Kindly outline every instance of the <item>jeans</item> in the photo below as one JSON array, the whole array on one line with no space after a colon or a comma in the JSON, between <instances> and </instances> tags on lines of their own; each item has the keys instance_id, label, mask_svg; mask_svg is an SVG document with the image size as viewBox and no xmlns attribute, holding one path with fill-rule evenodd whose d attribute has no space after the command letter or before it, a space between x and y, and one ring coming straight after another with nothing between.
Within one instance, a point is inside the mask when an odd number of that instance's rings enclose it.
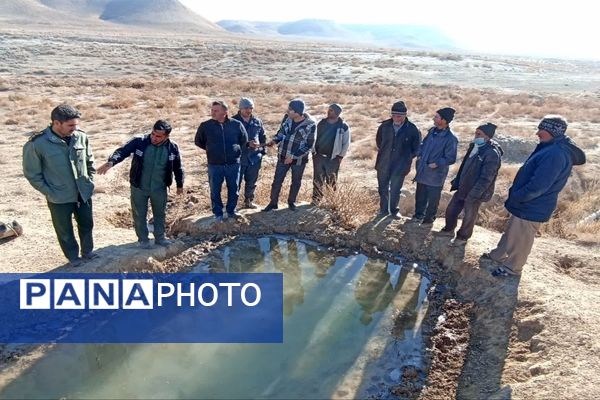
<instances>
[{"instance_id":1,"label":"jeans","mask_svg":"<svg viewBox=\"0 0 600 400\"><path fill-rule=\"evenodd\" d=\"M235 164L224 165L208 164L208 172L212 211L215 216L219 217L223 216L223 203L221 197L221 192L223 181L226 181L227 191L227 195L226 212L229 214L234 214L239 195L239 187L238 187L240 172L240 163Z\"/></svg>"},{"instance_id":2,"label":"jeans","mask_svg":"<svg viewBox=\"0 0 600 400\"><path fill-rule=\"evenodd\" d=\"M149 200L152 209L154 224L154 230L153 234L155 239L164 239L165 235L165 223L167 203L167 191L166 186L163 190L147 191L131 186L131 202L132 212L135 230L138 241L143 242L148 241L148 231L147 222L148 202Z\"/></svg>"},{"instance_id":3,"label":"jeans","mask_svg":"<svg viewBox=\"0 0 600 400\"><path fill-rule=\"evenodd\" d=\"M67 203L59 204L48 202L48 206L51 214L52 223L56 233L59 244L66 258L71 261L76 260L79 256L79 246L75 238L74 233L72 219L74 217L77 224L78 233L81 245L81 253L84 255L91 253L93 249L93 239L92 232L93 228L92 201L90 198L87 203L80 202L76 203Z\"/></svg>"},{"instance_id":4,"label":"jeans","mask_svg":"<svg viewBox=\"0 0 600 400\"><path fill-rule=\"evenodd\" d=\"M278 204L279 195L282 187L283 182L289 170L291 169L292 176L292 180L288 197L288 204L295 203L301 186L301 182L306 163L303 163L299 165L295 164L285 164L279 159L275 171L274 180L272 185L270 203L275 205Z\"/></svg>"},{"instance_id":5,"label":"jeans","mask_svg":"<svg viewBox=\"0 0 600 400\"><path fill-rule=\"evenodd\" d=\"M415 217L430 222L435 220L441 196L442 187L431 186L419 183L417 185L415 200Z\"/></svg>"},{"instance_id":6,"label":"jeans","mask_svg":"<svg viewBox=\"0 0 600 400\"><path fill-rule=\"evenodd\" d=\"M399 210L400 195L406 174L405 174L400 171L381 171L377 170L378 189L380 200L380 213L385 214L396 214Z\"/></svg>"},{"instance_id":7,"label":"jeans","mask_svg":"<svg viewBox=\"0 0 600 400\"><path fill-rule=\"evenodd\" d=\"M245 181L244 193L244 197L245 201L250 202L254 200L255 194L256 185L258 178L261 165L260 161L252 165L242 165L241 168L239 182L239 191L241 191L242 181Z\"/></svg>"}]
</instances>

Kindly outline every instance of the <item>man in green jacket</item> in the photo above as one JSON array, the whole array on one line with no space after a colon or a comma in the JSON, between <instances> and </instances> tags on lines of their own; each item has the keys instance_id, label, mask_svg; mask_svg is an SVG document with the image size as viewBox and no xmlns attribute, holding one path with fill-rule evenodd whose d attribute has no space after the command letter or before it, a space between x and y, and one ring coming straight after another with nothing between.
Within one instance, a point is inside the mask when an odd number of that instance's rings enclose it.
<instances>
[{"instance_id":1,"label":"man in green jacket","mask_svg":"<svg viewBox=\"0 0 600 400\"><path fill-rule=\"evenodd\" d=\"M23 169L24 175L33 187L46 196L53 224L61 249L69 261L69 266L78 266L82 261L98 257L93 251L93 235L92 197L94 189L93 178L95 174L94 159L87 135L78 128L81 114L78 110L68 104L61 104L51 111L51 125L39 133L33 134L23 148ZM73 215L77 223L79 237L81 244L81 259L79 255L79 246L75 238L72 221Z\"/></svg>"}]
</instances>

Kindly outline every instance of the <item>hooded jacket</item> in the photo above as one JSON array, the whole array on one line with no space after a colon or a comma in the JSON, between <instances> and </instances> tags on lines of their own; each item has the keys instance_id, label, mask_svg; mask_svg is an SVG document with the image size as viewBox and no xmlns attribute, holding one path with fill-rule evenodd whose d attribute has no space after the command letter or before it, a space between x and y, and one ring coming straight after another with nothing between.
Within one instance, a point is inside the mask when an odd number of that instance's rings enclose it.
<instances>
[{"instance_id":1,"label":"hooded jacket","mask_svg":"<svg viewBox=\"0 0 600 400\"><path fill-rule=\"evenodd\" d=\"M586 161L585 153L567 136L561 136L549 142L540 142L519 170L509 191L509 196L505 203L506 209L512 214L521 219L536 222L545 222L549 220L556 207L559 194L566 184L573 165L583 165Z\"/></svg>"}]
</instances>

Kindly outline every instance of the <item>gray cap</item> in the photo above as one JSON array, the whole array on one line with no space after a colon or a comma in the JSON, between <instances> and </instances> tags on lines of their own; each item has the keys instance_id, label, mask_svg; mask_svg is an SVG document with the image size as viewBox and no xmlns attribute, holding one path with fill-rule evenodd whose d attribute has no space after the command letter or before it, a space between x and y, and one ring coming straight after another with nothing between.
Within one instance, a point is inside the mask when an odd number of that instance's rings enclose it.
<instances>
[{"instance_id":1,"label":"gray cap","mask_svg":"<svg viewBox=\"0 0 600 400\"><path fill-rule=\"evenodd\" d=\"M254 103L252 99L250 98L242 97L240 100L238 105L240 109L247 108L254 108Z\"/></svg>"}]
</instances>

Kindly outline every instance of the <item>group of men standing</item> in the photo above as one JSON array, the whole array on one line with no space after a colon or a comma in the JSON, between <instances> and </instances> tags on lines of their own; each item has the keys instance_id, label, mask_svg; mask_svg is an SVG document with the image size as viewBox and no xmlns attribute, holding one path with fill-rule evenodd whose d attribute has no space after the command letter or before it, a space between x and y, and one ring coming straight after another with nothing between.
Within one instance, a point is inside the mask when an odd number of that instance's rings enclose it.
<instances>
[{"instance_id":1,"label":"group of men standing","mask_svg":"<svg viewBox=\"0 0 600 400\"><path fill-rule=\"evenodd\" d=\"M96 171L92 152L86 134L78 129L80 114L74 107L62 103L51 112L51 126L29 138L23 149L23 171L32 186L45 195L60 246L72 266L97 256L93 251L92 198L95 172L102 174L133 154L130 173L132 215L139 244L142 248L151 248L147 223L148 202L153 207L155 244L165 246L170 243L165 234L167 191L175 178L178 194L183 193L184 173L179 147L169 137L172 128L167 121L157 120L149 134L134 138L118 149ZM340 165L348 151L351 140L350 127L341 117L342 107L336 103L329 105L326 116L319 123L308 113L303 99L292 99L276 134L268 140L261 120L253 114L254 102L249 98L240 98L238 113L229 119L229 107L223 101L214 101L211 106L211 118L201 123L196 132L195 144L206 151L212 212L219 223L225 216L236 219L240 217L236 210L241 187L244 182L244 208L258 208L254 201L256 185L266 148L277 145L277 160L269 203L262 211L278 209L278 199L286 176L291 170L291 184L287 200L289 209L294 211L305 168L311 153L314 167L312 204L318 204L323 198L325 184L335 189ZM430 226L436 217L443 187L451 165L456 163L458 140L449 127L456 111L449 107L439 109L433 119L433 125L423 139L418 128L407 118L407 106L402 100L391 106L391 117L380 124L376 133L377 155L376 165L379 199L379 217L401 218L399 205L402 186L416 157L416 181L415 212L410 221ZM519 274L528 257L539 225L548 220L556 207L558 195L565 185L574 165L585 164L585 155L566 134L567 122L562 116L549 115L540 122L537 134L541 142L517 173L505 205L511 216L497 248L484 255L501 265L492 273L496 276ZM464 243L471 237L481 203L491 200L503 152L493 138L497 126L488 122L477 128L456 177L451 181L451 190L455 192L445 212L446 223L439 233L454 236L459 214L464 210L464 219L452 243ZM82 252L75 238L72 222L73 216L77 223ZM224 207L221 196L223 182L227 187L227 200Z\"/></svg>"}]
</instances>

